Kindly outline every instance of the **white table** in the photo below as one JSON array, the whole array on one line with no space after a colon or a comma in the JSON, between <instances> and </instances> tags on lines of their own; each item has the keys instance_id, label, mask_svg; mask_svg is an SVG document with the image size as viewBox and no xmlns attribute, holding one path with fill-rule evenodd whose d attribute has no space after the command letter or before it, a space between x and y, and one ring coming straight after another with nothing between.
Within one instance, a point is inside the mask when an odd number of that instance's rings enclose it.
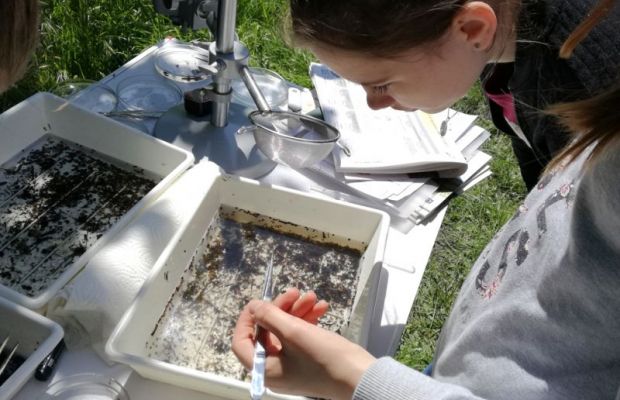
<instances>
[{"instance_id":1,"label":"white table","mask_svg":"<svg viewBox=\"0 0 620 400\"><path fill-rule=\"evenodd\" d=\"M382 312L381 321L371 328L369 350L376 355L392 355L396 350L430 255L445 213L445 208L425 225L418 225L405 234L394 228L390 228L380 286L385 288L385 292L377 297L384 299L382 304L376 304ZM42 383L31 379L13 399L18 400L33 400L40 396L49 385L64 377L79 373L94 373L112 377L124 384L130 395L132 400L147 399L159 400L170 399L206 399L219 400L212 396L142 378L125 365L108 365L90 348L66 351L49 382ZM153 46L101 81L114 88L118 82L131 74L157 74L152 65L152 56L157 47ZM297 172L283 166L279 166L260 181L272 184L277 184L304 190L317 190L316 185ZM181 84L183 90L188 90L201 84ZM151 130L154 122L150 122Z\"/></svg>"}]
</instances>

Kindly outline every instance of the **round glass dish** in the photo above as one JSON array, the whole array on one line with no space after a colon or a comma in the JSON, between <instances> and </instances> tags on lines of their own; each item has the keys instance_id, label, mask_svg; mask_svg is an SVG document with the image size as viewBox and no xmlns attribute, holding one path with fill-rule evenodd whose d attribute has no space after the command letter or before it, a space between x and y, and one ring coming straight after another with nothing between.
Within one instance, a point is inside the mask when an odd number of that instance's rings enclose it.
<instances>
[{"instance_id":1,"label":"round glass dish","mask_svg":"<svg viewBox=\"0 0 620 400\"><path fill-rule=\"evenodd\" d=\"M158 112L164 112L181 102L183 97L182 91L174 84L167 81L146 75L148 76L130 76L126 78L118 83L117 90L119 101L119 108L122 110L136 110Z\"/></svg>"},{"instance_id":2,"label":"round glass dish","mask_svg":"<svg viewBox=\"0 0 620 400\"><path fill-rule=\"evenodd\" d=\"M287 108L288 102L288 85L285 79L274 71L262 68L250 68L250 71L267 102L270 108L283 110ZM239 79L232 80L232 88L233 92L232 97L234 102L250 107L256 108L255 103L245 85L243 81Z\"/></svg>"},{"instance_id":3,"label":"round glass dish","mask_svg":"<svg viewBox=\"0 0 620 400\"><path fill-rule=\"evenodd\" d=\"M96 82L92 80L68 80L60 82L50 91L59 97L68 98L96 83Z\"/></svg>"},{"instance_id":4,"label":"round glass dish","mask_svg":"<svg viewBox=\"0 0 620 400\"><path fill-rule=\"evenodd\" d=\"M118 102L118 98L112 89L102 84L98 84L94 81L86 80L79 80L75 81L66 81L61 83L52 89L52 93L67 99L77 106L94 112L103 113L112 111L116 109Z\"/></svg>"},{"instance_id":5,"label":"round glass dish","mask_svg":"<svg viewBox=\"0 0 620 400\"><path fill-rule=\"evenodd\" d=\"M154 63L155 69L163 76L174 81L187 83L203 81L211 79L211 74L200 70L197 65L204 64L208 64L209 54L207 51L195 46L176 44L168 44L157 51Z\"/></svg>"},{"instance_id":6,"label":"round glass dish","mask_svg":"<svg viewBox=\"0 0 620 400\"><path fill-rule=\"evenodd\" d=\"M45 393L39 400L113 400L130 400L129 395L122 385L115 379L95 374L77 374L62 379L50 385Z\"/></svg>"}]
</instances>

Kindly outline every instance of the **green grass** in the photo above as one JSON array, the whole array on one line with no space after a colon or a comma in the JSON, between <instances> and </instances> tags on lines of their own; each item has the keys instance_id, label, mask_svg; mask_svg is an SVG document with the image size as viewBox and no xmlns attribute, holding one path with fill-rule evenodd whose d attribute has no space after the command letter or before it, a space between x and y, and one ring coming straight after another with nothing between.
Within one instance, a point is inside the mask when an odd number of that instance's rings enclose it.
<instances>
[{"instance_id":1,"label":"green grass","mask_svg":"<svg viewBox=\"0 0 620 400\"><path fill-rule=\"evenodd\" d=\"M399 360L415 368L423 368L432 358L436 339L464 277L482 249L493 235L512 214L525 192L507 138L497 133L486 118L486 108L478 86L455 107L462 111L480 115L478 122L490 130L493 137L483 146L493 157L492 166L493 176L461 196L452 200L427 268L397 355ZM114 70L157 41L169 35L188 40L196 38L209 39L207 32L183 32L155 13L149 0L46 0L44 4L41 44L32 63L32 68L18 85L0 97L0 110L4 110L36 92L48 90L64 79L80 78L97 80ZM241 40L249 47L251 56L250 64L275 70L292 82L309 87L308 64L314 58L306 52L288 48L284 43L280 21L286 10L286 0L238 0L237 31Z\"/></svg>"},{"instance_id":2,"label":"green grass","mask_svg":"<svg viewBox=\"0 0 620 400\"><path fill-rule=\"evenodd\" d=\"M32 67L18 84L0 97L0 110L4 110L38 91L49 91L60 82L69 79L82 79L99 80L150 46L167 36L173 36L185 40L199 39L207 40L211 37L207 30L185 32L170 23L166 17L156 14L150 0L43 0L41 43L32 61ZM238 11L237 31L241 39L251 51L250 65L272 69L282 74L286 79L304 86L309 86L310 82L307 71L311 56L306 52L288 48L284 43L280 18L286 11L286 2L282 0L261 1L251 0L238 0Z\"/></svg>"}]
</instances>

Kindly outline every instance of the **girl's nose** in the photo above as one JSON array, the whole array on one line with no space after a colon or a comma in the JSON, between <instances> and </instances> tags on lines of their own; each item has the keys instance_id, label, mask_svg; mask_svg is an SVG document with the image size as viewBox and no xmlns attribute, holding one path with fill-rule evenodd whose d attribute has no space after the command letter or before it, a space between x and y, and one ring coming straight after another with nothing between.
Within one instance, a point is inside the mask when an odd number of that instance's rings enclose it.
<instances>
[{"instance_id":1,"label":"girl's nose","mask_svg":"<svg viewBox=\"0 0 620 400\"><path fill-rule=\"evenodd\" d=\"M376 94L367 93L367 103L370 108L374 110L377 110L385 108L390 107L396 103L394 99L391 96L383 94L378 95Z\"/></svg>"}]
</instances>

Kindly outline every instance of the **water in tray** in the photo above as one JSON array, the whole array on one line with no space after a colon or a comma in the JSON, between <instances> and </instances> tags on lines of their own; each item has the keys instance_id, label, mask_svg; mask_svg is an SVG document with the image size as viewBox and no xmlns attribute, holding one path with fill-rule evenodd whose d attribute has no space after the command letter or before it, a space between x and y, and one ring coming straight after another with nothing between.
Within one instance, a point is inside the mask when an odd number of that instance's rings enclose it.
<instances>
[{"instance_id":1,"label":"water in tray","mask_svg":"<svg viewBox=\"0 0 620 400\"><path fill-rule=\"evenodd\" d=\"M53 135L45 135L31 146L0 166L0 284L13 289L28 296L34 296L44 290L97 241L106 231L155 186L158 179L147 177L141 169L122 163L83 147L63 140Z\"/></svg>"},{"instance_id":2,"label":"water in tray","mask_svg":"<svg viewBox=\"0 0 620 400\"><path fill-rule=\"evenodd\" d=\"M274 254L274 281L277 292L293 285L304 291L311 289L330 303L329 313L319 322L322 326L337 332L348 322L357 285L359 262L366 244L234 208L223 206L211 223L178 285L146 344L149 357L174 364L238 379L244 379L244 369L230 350L231 338L236 320L243 306L251 299L260 297L263 284L264 269L269 258Z\"/></svg>"}]
</instances>

